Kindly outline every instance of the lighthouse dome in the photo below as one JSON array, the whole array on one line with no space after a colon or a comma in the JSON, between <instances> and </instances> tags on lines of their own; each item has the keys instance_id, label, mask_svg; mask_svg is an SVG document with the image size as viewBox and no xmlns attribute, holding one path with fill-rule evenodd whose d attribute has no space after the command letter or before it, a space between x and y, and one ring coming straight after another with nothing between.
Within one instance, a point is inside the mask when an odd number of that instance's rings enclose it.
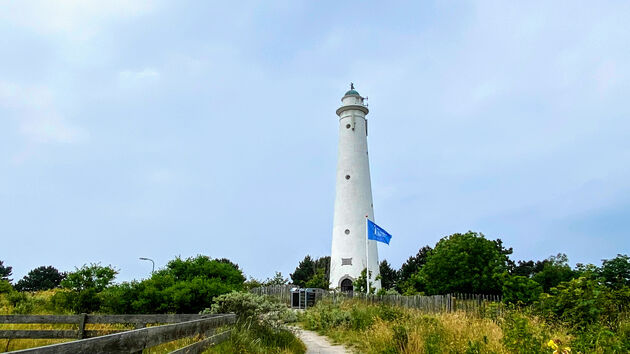
<instances>
[{"instance_id":1,"label":"lighthouse dome","mask_svg":"<svg viewBox=\"0 0 630 354\"><path fill-rule=\"evenodd\" d=\"M361 97L360 96L360 95L356 90L352 89L348 91L345 94L345 96L350 96L352 95Z\"/></svg>"}]
</instances>

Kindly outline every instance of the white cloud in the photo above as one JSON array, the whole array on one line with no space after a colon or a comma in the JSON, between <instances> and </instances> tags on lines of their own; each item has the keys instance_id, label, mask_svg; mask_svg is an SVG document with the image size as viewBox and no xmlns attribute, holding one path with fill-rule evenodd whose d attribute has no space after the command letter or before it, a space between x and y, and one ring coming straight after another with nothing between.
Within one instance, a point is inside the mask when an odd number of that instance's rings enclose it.
<instances>
[{"instance_id":1,"label":"white cloud","mask_svg":"<svg viewBox=\"0 0 630 354\"><path fill-rule=\"evenodd\" d=\"M59 0L55 1L35 0L27 1L8 1L0 3L0 20L17 26L30 29L44 35L62 35L67 38L80 39L87 39L100 30L102 26L115 19L135 17L146 13L154 8L155 1L95 0L91 1L75 0Z\"/></svg>"},{"instance_id":2,"label":"white cloud","mask_svg":"<svg viewBox=\"0 0 630 354\"><path fill-rule=\"evenodd\" d=\"M23 136L31 142L38 143L70 143L81 142L88 138L87 131L69 122L57 109L53 92L49 88L38 86L24 86L13 83L0 81L0 109L4 108L13 117L18 121L19 131Z\"/></svg>"},{"instance_id":3,"label":"white cloud","mask_svg":"<svg viewBox=\"0 0 630 354\"><path fill-rule=\"evenodd\" d=\"M152 68L145 68L139 71L135 71L127 70L119 72L118 77L119 83L124 86L135 85L139 84L143 82L151 82L159 80L160 76L159 72Z\"/></svg>"}]
</instances>

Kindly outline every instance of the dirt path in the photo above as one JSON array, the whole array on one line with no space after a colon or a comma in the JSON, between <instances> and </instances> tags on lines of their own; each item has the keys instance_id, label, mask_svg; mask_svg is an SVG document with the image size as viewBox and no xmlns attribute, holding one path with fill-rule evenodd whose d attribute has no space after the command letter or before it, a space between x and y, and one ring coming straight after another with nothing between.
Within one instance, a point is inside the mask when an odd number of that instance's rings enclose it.
<instances>
[{"instance_id":1,"label":"dirt path","mask_svg":"<svg viewBox=\"0 0 630 354\"><path fill-rule=\"evenodd\" d=\"M307 348L306 354L327 353L338 354L342 354L351 353L346 348L340 345L332 345L326 337L320 335L315 332L295 327L294 328L297 332L297 336L303 341Z\"/></svg>"}]
</instances>

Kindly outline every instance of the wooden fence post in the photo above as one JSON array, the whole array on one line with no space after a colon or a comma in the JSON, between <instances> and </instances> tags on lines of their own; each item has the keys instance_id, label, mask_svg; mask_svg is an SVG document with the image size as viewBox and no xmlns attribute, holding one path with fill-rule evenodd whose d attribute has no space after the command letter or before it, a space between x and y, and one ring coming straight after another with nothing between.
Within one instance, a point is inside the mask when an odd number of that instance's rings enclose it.
<instances>
[{"instance_id":1,"label":"wooden fence post","mask_svg":"<svg viewBox=\"0 0 630 354\"><path fill-rule=\"evenodd\" d=\"M78 339L84 339L85 337L85 326L86 320L88 315L85 313L83 313L79 315L78 335Z\"/></svg>"}]
</instances>

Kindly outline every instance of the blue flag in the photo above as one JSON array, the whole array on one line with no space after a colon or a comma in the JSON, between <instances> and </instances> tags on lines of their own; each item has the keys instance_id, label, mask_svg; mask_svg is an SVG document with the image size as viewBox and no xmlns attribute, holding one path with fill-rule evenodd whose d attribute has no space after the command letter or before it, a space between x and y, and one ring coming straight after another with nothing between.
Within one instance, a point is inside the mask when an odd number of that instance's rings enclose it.
<instances>
[{"instance_id":1,"label":"blue flag","mask_svg":"<svg viewBox=\"0 0 630 354\"><path fill-rule=\"evenodd\" d=\"M367 237L369 240L373 240L389 244L390 240L392 236L386 231L377 225L373 222L367 218Z\"/></svg>"}]
</instances>

